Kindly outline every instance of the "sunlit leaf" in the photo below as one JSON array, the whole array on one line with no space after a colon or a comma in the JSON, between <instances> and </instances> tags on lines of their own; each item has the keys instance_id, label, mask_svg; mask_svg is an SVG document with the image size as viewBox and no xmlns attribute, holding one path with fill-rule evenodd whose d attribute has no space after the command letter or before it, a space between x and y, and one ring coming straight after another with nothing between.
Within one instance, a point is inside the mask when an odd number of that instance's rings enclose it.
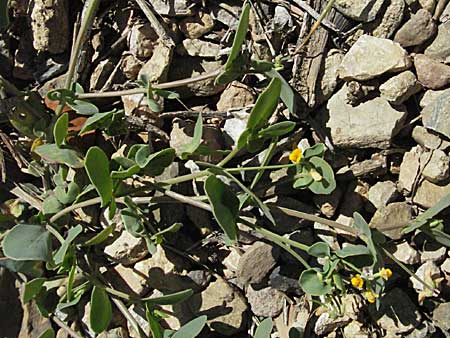
<instances>
[{"instance_id":1,"label":"sunlit leaf","mask_svg":"<svg viewBox=\"0 0 450 338\"><path fill-rule=\"evenodd\" d=\"M272 331L273 327L273 323L271 318L265 318L267 319L263 320L257 328L255 334L253 338L270 338L271 336Z\"/></svg>"},{"instance_id":2,"label":"sunlit leaf","mask_svg":"<svg viewBox=\"0 0 450 338\"><path fill-rule=\"evenodd\" d=\"M194 134L192 140L188 143L182 146L180 152L181 154L180 158L185 159L190 155L194 153L200 145L202 140L203 128L202 114L200 113L197 119L194 130Z\"/></svg>"},{"instance_id":3,"label":"sunlit leaf","mask_svg":"<svg viewBox=\"0 0 450 338\"><path fill-rule=\"evenodd\" d=\"M82 159L78 153L74 150L66 148L61 148L54 144L45 144L35 148L34 152L40 156L41 158L50 163L57 164L65 164L73 168L82 168L84 164Z\"/></svg>"},{"instance_id":4,"label":"sunlit leaf","mask_svg":"<svg viewBox=\"0 0 450 338\"><path fill-rule=\"evenodd\" d=\"M309 162L317 172L321 175L322 179L318 181L314 180L308 187L313 193L318 194L329 194L336 189L336 182L334 177L334 173L330 165L320 157L313 157L309 159Z\"/></svg>"},{"instance_id":5,"label":"sunlit leaf","mask_svg":"<svg viewBox=\"0 0 450 338\"><path fill-rule=\"evenodd\" d=\"M331 253L330 248L325 242L318 242L309 247L307 251L309 255L316 257L329 257Z\"/></svg>"},{"instance_id":6,"label":"sunlit leaf","mask_svg":"<svg viewBox=\"0 0 450 338\"><path fill-rule=\"evenodd\" d=\"M304 271L303 271L300 277L299 281L300 285L304 292L312 296L321 296L327 294L331 291L331 286L324 283L322 274L318 271L314 269L309 269Z\"/></svg>"},{"instance_id":7,"label":"sunlit leaf","mask_svg":"<svg viewBox=\"0 0 450 338\"><path fill-rule=\"evenodd\" d=\"M189 289L182 291L158 297L149 298L145 298L141 300L144 301L149 305L172 305L180 303L186 300L194 294L193 290Z\"/></svg>"},{"instance_id":8,"label":"sunlit leaf","mask_svg":"<svg viewBox=\"0 0 450 338\"><path fill-rule=\"evenodd\" d=\"M80 134L82 134L88 131L94 130L101 127L105 127L111 124L113 115L114 115L115 111L111 111L109 112L101 113L97 113L91 116L87 119L79 133Z\"/></svg>"},{"instance_id":9,"label":"sunlit leaf","mask_svg":"<svg viewBox=\"0 0 450 338\"><path fill-rule=\"evenodd\" d=\"M68 233L66 238L59 249L58 250L54 255L54 261L56 265L58 265L62 263L66 254L67 251L70 245L81 232L82 232L83 228L79 223L78 225L69 229Z\"/></svg>"},{"instance_id":10,"label":"sunlit leaf","mask_svg":"<svg viewBox=\"0 0 450 338\"><path fill-rule=\"evenodd\" d=\"M113 194L113 184L109 169L109 162L108 158L101 148L94 146L89 149L86 155L85 166L86 171L91 182L94 186L100 196L102 200L101 206L103 207L107 205L112 198Z\"/></svg>"},{"instance_id":11,"label":"sunlit leaf","mask_svg":"<svg viewBox=\"0 0 450 338\"><path fill-rule=\"evenodd\" d=\"M69 118L68 113L63 113L57 120L53 128L53 133L55 142L57 146L59 146L64 143L67 135L69 123Z\"/></svg>"},{"instance_id":12,"label":"sunlit leaf","mask_svg":"<svg viewBox=\"0 0 450 338\"><path fill-rule=\"evenodd\" d=\"M97 245L105 241L112 233L115 227L114 224L111 224L93 237L84 243L85 246L88 246Z\"/></svg>"},{"instance_id":13,"label":"sunlit leaf","mask_svg":"<svg viewBox=\"0 0 450 338\"><path fill-rule=\"evenodd\" d=\"M110 300L105 290L102 288L95 286L94 285L91 296L90 309L90 326L93 331L98 334L106 330L107 329L112 318L112 308Z\"/></svg>"},{"instance_id":14,"label":"sunlit leaf","mask_svg":"<svg viewBox=\"0 0 450 338\"><path fill-rule=\"evenodd\" d=\"M203 315L183 325L178 331L173 334L172 338L195 338L202 331L204 326L205 326L207 320L207 316Z\"/></svg>"},{"instance_id":15,"label":"sunlit leaf","mask_svg":"<svg viewBox=\"0 0 450 338\"><path fill-rule=\"evenodd\" d=\"M93 115L99 113L99 109L93 104L84 100L74 99L73 101L69 101L68 100L67 105L79 114L82 115Z\"/></svg>"},{"instance_id":16,"label":"sunlit leaf","mask_svg":"<svg viewBox=\"0 0 450 338\"><path fill-rule=\"evenodd\" d=\"M42 289L43 285L46 280L45 278L36 278L32 280L26 283L25 283L23 295L22 300L24 304L27 303L35 297Z\"/></svg>"}]
</instances>

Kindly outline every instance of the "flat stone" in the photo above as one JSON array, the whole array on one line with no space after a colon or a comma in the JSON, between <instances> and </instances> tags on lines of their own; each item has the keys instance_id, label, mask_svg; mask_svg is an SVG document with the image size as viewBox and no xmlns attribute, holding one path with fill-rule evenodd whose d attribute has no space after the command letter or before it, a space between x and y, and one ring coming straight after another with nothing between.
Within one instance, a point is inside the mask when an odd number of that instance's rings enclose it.
<instances>
[{"instance_id":1,"label":"flat stone","mask_svg":"<svg viewBox=\"0 0 450 338\"><path fill-rule=\"evenodd\" d=\"M412 63L405 50L399 44L387 39L378 38L367 35L362 35L350 49L344 57L342 62L337 71L340 78L347 80L356 80L363 81L375 78L385 73L399 72L407 69L411 67Z\"/></svg>"},{"instance_id":2,"label":"flat stone","mask_svg":"<svg viewBox=\"0 0 450 338\"><path fill-rule=\"evenodd\" d=\"M406 241L404 241L400 243L394 243L390 244L387 248L388 251L393 254L396 259L405 264L411 265L416 264L420 262L420 256L418 252Z\"/></svg>"},{"instance_id":3,"label":"flat stone","mask_svg":"<svg viewBox=\"0 0 450 338\"><path fill-rule=\"evenodd\" d=\"M447 42L450 41L450 21L442 23L438 26L438 32L436 37L430 45L426 48L424 54L438 61L449 63L450 61L450 44Z\"/></svg>"},{"instance_id":4,"label":"flat stone","mask_svg":"<svg viewBox=\"0 0 450 338\"><path fill-rule=\"evenodd\" d=\"M442 263L441 267L442 273L443 271L446 275L450 275L450 258L446 258L444 262Z\"/></svg>"},{"instance_id":5,"label":"flat stone","mask_svg":"<svg viewBox=\"0 0 450 338\"><path fill-rule=\"evenodd\" d=\"M423 180L418 187L416 194L414 198L414 202L426 208L429 208L433 206L438 202L445 196L450 193L450 183L439 185L432 183L427 180Z\"/></svg>"},{"instance_id":6,"label":"flat stone","mask_svg":"<svg viewBox=\"0 0 450 338\"><path fill-rule=\"evenodd\" d=\"M373 307L369 307L369 312L371 316L381 328L387 331L386 334L387 337L394 337L411 331L421 323L421 316L419 311L406 293L399 288L395 288L382 297L380 308L378 311Z\"/></svg>"},{"instance_id":7,"label":"flat stone","mask_svg":"<svg viewBox=\"0 0 450 338\"><path fill-rule=\"evenodd\" d=\"M261 283L265 277L266 277L276 264L279 252L277 248L263 242L256 242L241 256L236 273L238 280L243 284Z\"/></svg>"},{"instance_id":8,"label":"flat stone","mask_svg":"<svg viewBox=\"0 0 450 338\"><path fill-rule=\"evenodd\" d=\"M338 243L337 237L337 233L334 229L329 226L328 225L317 222L315 222L313 226L316 236L322 240L323 242L327 243L332 250L339 250L340 248L339 241Z\"/></svg>"},{"instance_id":9,"label":"flat stone","mask_svg":"<svg viewBox=\"0 0 450 338\"><path fill-rule=\"evenodd\" d=\"M448 3L445 8L440 17L439 18L439 22L443 23L449 20L450 18L450 3Z\"/></svg>"},{"instance_id":10,"label":"flat stone","mask_svg":"<svg viewBox=\"0 0 450 338\"><path fill-rule=\"evenodd\" d=\"M221 49L220 45L211 42L198 39L186 39L182 42L184 49L180 50L181 55L184 51L190 56L196 56L206 58L215 58L219 53Z\"/></svg>"},{"instance_id":11,"label":"flat stone","mask_svg":"<svg viewBox=\"0 0 450 338\"><path fill-rule=\"evenodd\" d=\"M349 324L345 326L343 330L344 334L345 337L360 338L365 338L369 337L369 335L367 331L363 329L363 324L360 323L356 321L353 321L349 323Z\"/></svg>"},{"instance_id":12,"label":"flat stone","mask_svg":"<svg viewBox=\"0 0 450 338\"><path fill-rule=\"evenodd\" d=\"M146 23L148 24L133 25L130 31L128 38L128 46L131 54L140 59L145 58L149 58L153 55L153 51L158 39L158 35L157 34L150 23Z\"/></svg>"},{"instance_id":13,"label":"flat stone","mask_svg":"<svg viewBox=\"0 0 450 338\"><path fill-rule=\"evenodd\" d=\"M240 111L236 111L232 112L234 118L226 119L224 125L223 129L225 136L225 142L227 146L231 147L235 147L240 136L245 129L247 124L248 118L250 114L247 111L244 110ZM226 104L226 102L223 103Z\"/></svg>"},{"instance_id":14,"label":"flat stone","mask_svg":"<svg viewBox=\"0 0 450 338\"><path fill-rule=\"evenodd\" d=\"M336 49L332 49L327 52L325 60L323 64L323 71L322 69L319 76L320 80L320 86L317 90L315 101L315 103L317 106L323 103L331 97L335 90L338 84L338 75L337 70L341 63L344 56L342 52Z\"/></svg>"},{"instance_id":15,"label":"flat stone","mask_svg":"<svg viewBox=\"0 0 450 338\"><path fill-rule=\"evenodd\" d=\"M212 331L228 336L233 336L245 328L247 305L245 299L242 294L223 279L219 277L216 281L211 283L204 291L200 293L198 299L194 298L189 303L193 312L199 315L208 314L208 319L207 324Z\"/></svg>"},{"instance_id":16,"label":"flat stone","mask_svg":"<svg viewBox=\"0 0 450 338\"><path fill-rule=\"evenodd\" d=\"M56 54L62 53L67 49L69 41L71 41L69 34L69 21L68 17L69 5L69 1L65 0L36 0L32 2L31 13L31 26L33 34L33 46L38 51Z\"/></svg>"},{"instance_id":17,"label":"flat stone","mask_svg":"<svg viewBox=\"0 0 450 338\"><path fill-rule=\"evenodd\" d=\"M391 38L397 30L402 22L406 5L404 0L391 0L388 5L385 11L381 17L377 17L373 22L376 27L372 31L372 35L379 38ZM372 22L368 24L371 26Z\"/></svg>"},{"instance_id":18,"label":"flat stone","mask_svg":"<svg viewBox=\"0 0 450 338\"><path fill-rule=\"evenodd\" d=\"M442 150L436 149L429 153L425 153L422 155L423 161L426 164L422 172L422 176L432 183L437 183L441 182L445 180L449 177L450 167L450 157L445 154Z\"/></svg>"},{"instance_id":19,"label":"flat stone","mask_svg":"<svg viewBox=\"0 0 450 338\"><path fill-rule=\"evenodd\" d=\"M397 32L394 38L394 41L399 43L403 47L408 47L420 45L428 40L436 34L437 28L434 22L432 15L427 9L421 9L411 16L411 17Z\"/></svg>"},{"instance_id":20,"label":"flat stone","mask_svg":"<svg viewBox=\"0 0 450 338\"><path fill-rule=\"evenodd\" d=\"M273 288L280 291L290 293L294 293L298 295L304 292L300 288L298 281L298 278L292 278L283 274L280 266L276 266L269 276L269 285ZM287 268L290 269L290 267Z\"/></svg>"},{"instance_id":21,"label":"flat stone","mask_svg":"<svg viewBox=\"0 0 450 338\"><path fill-rule=\"evenodd\" d=\"M139 274L131 267L127 267L120 264L109 271L107 273L108 280L111 282L115 289L124 292L128 294L133 294L139 296L143 296L149 289L146 285L146 277Z\"/></svg>"},{"instance_id":22,"label":"flat stone","mask_svg":"<svg viewBox=\"0 0 450 338\"><path fill-rule=\"evenodd\" d=\"M212 18L209 14L202 11L198 11L195 16L189 17L181 20L179 24L179 28L184 35L188 38L193 39L197 39L209 32L214 28L214 22Z\"/></svg>"},{"instance_id":23,"label":"flat stone","mask_svg":"<svg viewBox=\"0 0 450 338\"><path fill-rule=\"evenodd\" d=\"M401 104L412 96L420 91L422 87L417 81L416 75L410 71L405 71L391 78L381 85L379 89L382 97L384 98L393 104Z\"/></svg>"},{"instance_id":24,"label":"flat stone","mask_svg":"<svg viewBox=\"0 0 450 338\"><path fill-rule=\"evenodd\" d=\"M150 83L157 83L166 81L169 73L169 69L171 65L172 58L173 52L172 48L167 46L162 43L158 43L158 44L154 46L153 52L151 57L144 65L139 72L139 76L145 76Z\"/></svg>"},{"instance_id":25,"label":"flat stone","mask_svg":"<svg viewBox=\"0 0 450 338\"><path fill-rule=\"evenodd\" d=\"M328 102L326 107L326 111L322 112L321 119L326 121L327 117L326 127L330 129L332 141L336 147L347 148L379 148L384 149L389 147L392 139L403 124L406 114L404 108L398 105L397 109L391 107L388 101L380 97L375 98L362 103L355 107L347 103L347 98L348 88L344 85L342 89L332 96Z\"/></svg>"},{"instance_id":26,"label":"flat stone","mask_svg":"<svg viewBox=\"0 0 450 338\"><path fill-rule=\"evenodd\" d=\"M413 130L412 135L413 139L420 145L429 149L444 149L450 146L450 142L446 141L442 139L437 135L431 133L425 128L421 126L416 126Z\"/></svg>"},{"instance_id":27,"label":"flat stone","mask_svg":"<svg viewBox=\"0 0 450 338\"><path fill-rule=\"evenodd\" d=\"M395 200L398 195L397 187L395 183L391 181L385 181L383 182L378 182L369 189L368 198L369 202L371 202L376 209L381 208L385 206L389 203Z\"/></svg>"},{"instance_id":28,"label":"flat stone","mask_svg":"<svg viewBox=\"0 0 450 338\"><path fill-rule=\"evenodd\" d=\"M227 86L227 87L221 94L220 98L216 106L219 111L227 111L232 108L238 108L245 107L254 103L255 101L255 95L251 88L244 84L237 81L234 81Z\"/></svg>"},{"instance_id":29,"label":"flat stone","mask_svg":"<svg viewBox=\"0 0 450 338\"><path fill-rule=\"evenodd\" d=\"M92 73L90 80L90 84L89 87L90 91L96 91L101 90L106 83L108 79L113 71L115 67L114 63L111 60L107 59L106 60L100 61L97 66Z\"/></svg>"},{"instance_id":30,"label":"flat stone","mask_svg":"<svg viewBox=\"0 0 450 338\"><path fill-rule=\"evenodd\" d=\"M425 55L421 54L416 54L414 57L414 64L416 69L417 75L419 81L424 87L432 89L439 89L444 87L450 83L450 67Z\"/></svg>"},{"instance_id":31,"label":"flat stone","mask_svg":"<svg viewBox=\"0 0 450 338\"><path fill-rule=\"evenodd\" d=\"M125 230L123 230L118 238L113 242L105 247L104 252L109 256L116 262L125 265L129 265L134 263L140 260L145 257L148 253L147 246L143 238L137 238L133 236Z\"/></svg>"},{"instance_id":32,"label":"flat stone","mask_svg":"<svg viewBox=\"0 0 450 338\"><path fill-rule=\"evenodd\" d=\"M425 281L435 280L441 276L440 270L438 266L432 261L427 261L421 265L416 271L415 274L421 279ZM409 278L412 283L414 289L418 291L423 291L426 287L420 282L411 276L410 278Z\"/></svg>"},{"instance_id":33,"label":"flat stone","mask_svg":"<svg viewBox=\"0 0 450 338\"><path fill-rule=\"evenodd\" d=\"M448 92L450 92L450 88L446 89L436 90L432 90L430 89L425 91L425 92L420 99L420 100L419 104L421 108L424 108L435 101L441 94Z\"/></svg>"},{"instance_id":34,"label":"flat stone","mask_svg":"<svg viewBox=\"0 0 450 338\"><path fill-rule=\"evenodd\" d=\"M282 311L285 296L279 291L271 287L268 287L256 290L249 286L246 293L246 297L250 305L252 313L257 316L268 317L276 317Z\"/></svg>"},{"instance_id":35,"label":"flat stone","mask_svg":"<svg viewBox=\"0 0 450 338\"><path fill-rule=\"evenodd\" d=\"M357 21L368 22L374 20L377 14L380 10L385 0L337 0L334 4L335 8L344 15L352 19Z\"/></svg>"},{"instance_id":36,"label":"flat stone","mask_svg":"<svg viewBox=\"0 0 450 338\"><path fill-rule=\"evenodd\" d=\"M423 125L427 128L431 129L449 138L450 138L450 91L446 91L437 97L435 101L429 105L424 108L421 113Z\"/></svg>"},{"instance_id":37,"label":"flat stone","mask_svg":"<svg viewBox=\"0 0 450 338\"><path fill-rule=\"evenodd\" d=\"M431 261L439 265L443 262L446 256L447 252L447 251L446 247L438 245L434 245L430 244L428 245L432 247L425 247L424 250L421 255L421 262L423 263L429 261Z\"/></svg>"},{"instance_id":38,"label":"flat stone","mask_svg":"<svg viewBox=\"0 0 450 338\"><path fill-rule=\"evenodd\" d=\"M314 333L319 336L330 333L347 324L350 322L350 318L346 315L342 316L331 316L329 312L323 312L319 317L316 322L314 326Z\"/></svg>"},{"instance_id":39,"label":"flat stone","mask_svg":"<svg viewBox=\"0 0 450 338\"><path fill-rule=\"evenodd\" d=\"M434 309L433 314L433 322L439 327L443 330L444 334L449 332L450 330L450 315L449 317L450 309L450 302L446 302L446 303L437 304L439 305Z\"/></svg>"},{"instance_id":40,"label":"flat stone","mask_svg":"<svg viewBox=\"0 0 450 338\"><path fill-rule=\"evenodd\" d=\"M370 222L369 226L378 230L385 235L392 239L397 240L401 238L402 236L401 230L411 221L412 217L412 213L411 206L404 202L395 202L388 205L377 210Z\"/></svg>"},{"instance_id":41,"label":"flat stone","mask_svg":"<svg viewBox=\"0 0 450 338\"><path fill-rule=\"evenodd\" d=\"M420 167L420 156L422 152L421 147L414 147L408 152L404 154L402 162L400 166L400 171L398 185L399 190L404 194L407 195L412 191L415 182L419 173Z\"/></svg>"},{"instance_id":42,"label":"flat stone","mask_svg":"<svg viewBox=\"0 0 450 338\"><path fill-rule=\"evenodd\" d=\"M121 63L121 69L126 78L130 80L136 80L140 71L144 64L144 63L134 56L135 55L129 54L127 54L122 56Z\"/></svg>"},{"instance_id":43,"label":"flat stone","mask_svg":"<svg viewBox=\"0 0 450 338\"><path fill-rule=\"evenodd\" d=\"M152 5L155 10L158 14L172 17L176 17L189 16L193 14L192 5L191 1L187 0L174 0L170 1L162 0L152 0Z\"/></svg>"}]
</instances>

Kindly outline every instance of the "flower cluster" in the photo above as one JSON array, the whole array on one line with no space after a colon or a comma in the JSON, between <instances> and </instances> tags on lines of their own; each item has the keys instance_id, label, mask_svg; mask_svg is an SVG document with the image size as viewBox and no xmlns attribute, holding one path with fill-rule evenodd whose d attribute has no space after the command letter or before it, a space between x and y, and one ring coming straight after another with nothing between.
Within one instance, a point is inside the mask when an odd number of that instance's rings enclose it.
<instances>
[{"instance_id":1,"label":"flower cluster","mask_svg":"<svg viewBox=\"0 0 450 338\"><path fill-rule=\"evenodd\" d=\"M363 278L360 274L356 274L355 276L351 278L351 285L359 289L363 289L365 282ZM388 268L382 268L378 273L373 276L375 278L380 277L387 281L392 275L392 271ZM364 292L365 299L366 298L369 303L373 303L375 302L378 295L373 292L370 287Z\"/></svg>"},{"instance_id":2,"label":"flower cluster","mask_svg":"<svg viewBox=\"0 0 450 338\"><path fill-rule=\"evenodd\" d=\"M289 156L289 160L294 163L299 163L301 161L302 157L302 150L300 148L296 148L291 152Z\"/></svg>"}]
</instances>

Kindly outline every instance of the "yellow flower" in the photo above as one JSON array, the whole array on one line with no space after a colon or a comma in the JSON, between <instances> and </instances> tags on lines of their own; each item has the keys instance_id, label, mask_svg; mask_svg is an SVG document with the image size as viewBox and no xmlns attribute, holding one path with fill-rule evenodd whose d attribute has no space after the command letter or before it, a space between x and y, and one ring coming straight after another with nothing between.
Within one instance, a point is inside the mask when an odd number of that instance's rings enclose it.
<instances>
[{"instance_id":1,"label":"yellow flower","mask_svg":"<svg viewBox=\"0 0 450 338\"><path fill-rule=\"evenodd\" d=\"M392 271L388 268L389 269L382 268L380 271L380 276L387 281L392 275Z\"/></svg>"},{"instance_id":2,"label":"yellow flower","mask_svg":"<svg viewBox=\"0 0 450 338\"><path fill-rule=\"evenodd\" d=\"M364 280L361 278L360 274L358 274L351 279L351 283L354 287L361 288L362 288L364 284Z\"/></svg>"},{"instance_id":3,"label":"yellow flower","mask_svg":"<svg viewBox=\"0 0 450 338\"><path fill-rule=\"evenodd\" d=\"M373 291L369 290L364 293L364 295L365 297L369 303L374 303L376 301L377 295L372 292Z\"/></svg>"},{"instance_id":4,"label":"yellow flower","mask_svg":"<svg viewBox=\"0 0 450 338\"><path fill-rule=\"evenodd\" d=\"M289 160L293 162L294 163L299 163L302 157L302 150L300 148L296 148L291 152L289 156Z\"/></svg>"}]
</instances>

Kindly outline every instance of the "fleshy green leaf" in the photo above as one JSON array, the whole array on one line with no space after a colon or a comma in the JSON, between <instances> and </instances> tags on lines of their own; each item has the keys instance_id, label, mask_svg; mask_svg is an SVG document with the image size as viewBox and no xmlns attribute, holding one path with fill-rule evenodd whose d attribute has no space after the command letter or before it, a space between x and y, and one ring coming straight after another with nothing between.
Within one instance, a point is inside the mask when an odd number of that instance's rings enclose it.
<instances>
[{"instance_id":1,"label":"fleshy green leaf","mask_svg":"<svg viewBox=\"0 0 450 338\"><path fill-rule=\"evenodd\" d=\"M124 224L125 228L129 233L135 237L140 237L144 235L145 233L145 228L138 214L131 209L129 208L125 208L127 209L122 209L120 212L121 218Z\"/></svg>"},{"instance_id":2,"label":"fleshy green leaf","mask_svg":"<svg viewBox=\"0 0 450 338\"><path fill-rule=\"evenodd\" d=\"M213 214L218 223L224 231L227 237L232 241L237 241L237 226L236 221L239 210L239 201L232 190L220 180L213 175L210 175L206 180L204 185L207 196L212 208Z\"/></svg>"},{"instance_id":3,"label":"fleshy green leaf","mask_svg":"<svg viewBox=\"0 0 450 338\"><path fill-rule=\"evenodd\" d=\"M309 148L305 149L302 155L302 156L304 159L308 159L315 156L318 157L323 157L323 155L326 149L324 144L323 143L319 143Z\"/></svg>"},{"instance_id":4,"label":"fleshy green leaf","mask_svg":"<svg viewBox=\"0 0 450 338\"><path fill-rule=\"evenodd\" d=\"M54 189L55 195L59 202L63 204L69 204L75 201L80 192L80 189L78 185L75 181L71 181L66 187L63 185L59 185Z\"/></svg>"},{"instance_id":5,"label":"fleshy green leaf","mask_svg":"<svg viewBox=\"0 0 450 338\"><path fill-rule=\"evenodd\" d=\"M309 247L307 251L309 255L316 257L329 257L331 253L330 251L330 247L324 242L318 242Z\"/></svg>"},{"instance_id":6,"label":"fleshy green leaf","mask_svg":"<svg viewBox=\"0 0 450 338\"><path fill-rule=\"evenodd\" d=\"M150 153L150 147L146 146L140 148L136 153L135 160L138 165L144 170L147 175L156 176L162 174L165 168L169 166L172 163L176 156L174 148L167 148L155 153Z\"/></svg>"},{"instance_id":7,"label":"fleshy green leaf","mask_svg":"<svg viewBox=\"0 0 450 338\"><path fill-rule=\"evenodd\" d=\"M147 322L149 323L150 329L152 336L152 338L163 338L163 330L160 324L159 323L158 319L153 313L147 303L146 308L146 314Z\"/></svg>"},{"instance_id":8,"label":"fleshy green leaf","mask_svg":"<svg viewBox=\"0 0 450 338\"><path fill-rule=\"evenodd\" d=\"M99 109L93 104L83 100L75 99L67 102L67 105L79 114L82 115L93 115L99 113Z\"/></svg>"},{"instance_id":9,"label":"fleshy green leaf","mask_svg":"<svg viewBox=\"0 0 450 338\"><path fill-rule=\"evenodd\" d=\"M288 109L288 110L291 114L295 114L295 94L288 82L284 79L285 78L274 69L272 69L264 74L271 78L276 78L280 79L281 83L281 87L280 96L281 99Z\"/></svg>"},{"instance_id":10,"label":"fleshy green leaf","mask_svg":"<svg viewBox=\"0 0 450 338\"><path fill-rule=\"evenodd\" d=\"M68 113L63 113L57 120L55 123L53 130L54 139L57 146L59 146L63 144L66 138L68 130L69 122L69 118Z\"/></svg>"},{"instance_id":11,"label":"fleshy green leaf","mask_svg":"<svg viewBox=\"0 0 450 338\"><path fill-rule=\"evenodd\" d=\"M42 206L42 211L43 215L51 215L55 214L61 210L62 210L63 206L54 194L47 196L44 200Z\"/></svg>"},{"instance_id":12,"label":"fleshy green leaf","mask_svg":"<svg viewBox=\"0 0 450 338\"><path fill-rule=\"evenodd\" d=\"M181 327L178 331L173 334L172 338L195 338L202 331L204 326L205 326L207 319L207 317L208 316L204 315L199 317L192 320Z\"/></svg>"},{"instance_id":13,"label":"fleshy green leaf","mask_svg":"<svg viewBox=\"0 0 450 338\"><path fill-rule=\"evenodd\" d=\"M259 131L258 134L261 137L265 137L265 138L282 136L290 132L295 128L296 124L295 122L289 121L284 121L272 125Z\"/></svg>"},{"instance_id":14,"label":"fleshy green leaf","mask_svg":"<svg viewBox=\"0 0 450 338\"><path fill-rule=\"evenodd\" d=\"M277 107L280 95L281 85L281 81L277 78L273 78L266 89L260 94L255 104L251 111L247 124L247 129L256 131L260 129L265 126Z\"/></svg>"},{"instance_id":15,"label":"fleshy green leaf","mask_svg":"<svg viewBox=\"0 0 450 338\"><path fill-rule=\"evenodd\" d=\"M113 231L115 227L114 224L111 224L93 237L84 243L85 246L88 246L97 245L103 242L110 236Z\"/></svg>"},{"instance_id":16,"label":"fleshy green leaf","mask_svg":"<svg viewBox=\"0 0 450 338\"><path fill-rule=\"evenodd\" d=\"M35 278L25 284L23 295L23 304L27 303L35 297L42 289L43 284L47 280L44 278Z\"/></svg>"},{"instance_id":17,"label":"fleshy green leaf","mask_svg":"<svg viewBox=\"0 0 450 338\"><path fill-rule=\"evenodd\" d=\"M94 285L91 296L90 321L90 326L93 331L98 334L106 330L107 329L112 318L112 308L110 300L105 290Z\"/></svg>"},{"instance_id":18,"label":"fleshy green leaf","mask_svg":"<svg viewBox=\"0 0 450 338\"><path fill-rule=\"evenodd\" d=\"M182 291L158 297L149 298L145 298L141 300L144 301L149 305L172 305L180 303L186 300L194 294L193 290L189 289Z\"/></svg>"},{"instance_id":19,"label":"fleshy green leaf","mask_svg":"<svg viewBox=\"0 0 450 338\"><path fill-rule=\"evenodd\" d=\"M110 125L112 121L112 118L115 112L116 111L112 111L108 112L102 113L97 113L87 119L79 133L80 134L82 134L88 131L94 130L101 127L106 127Z\"/></svg>"},{"instance_id":20,"label":"fleshy green leaf","mask_svg":"<svg viewBox=\"0 0 450 338\"><path fill-rule=\"evenodd\" d=\"M334 173L330 165L320 157L313 157L309 159L309 162L313 167L322 177L322 179L318 181L314 180L308 187L313 193L318 194L329 194L336 189L336 182L334 177Z\"/></svg>"},{"instance_id":21,"label":"fleshy green leaf","mask_svg":"<svg viewBox=\"0 0 450 338\"><path fill-rule=\"evenodd\" d=\"M372 255L374 265L377 261L377 253L375 245L372 238L372 234L371 230L369 226L365 220L359 213L355 212L353 215L353 226L358 229L358 237L362 239L367 245Z\"/></svg>"},{"instance_id":22,"label":"fleshy green leaf","mask_svg":"<svg viewBox=\"0 0 450 338\"><path fill-rule=\"evenodd\" d=\"M367 247L363 245L358 245L348 244L348 245L341 249L335 252L338 257L343 258L354 256L372 255L371 254L371 252L368 247Z\"/></svg>"},{"instance_id":23,"label":"fleshy green leaf","mask_svg":"<svg viewBox=\"0 0 450 338\"><path fill-rule=\"evenodd\" d=\"M50 163L57 164L65 164L73 168L82 168L84 164L82 159L77 152L71 149L58 147L56 144L46 144L38 147L33 151L38 154L41 158Z\"/></svg>"},{"instance_id":24,"label":"fleshy green leaf","mask_svg":"<svg viewBox=\"0 0 450 338\"><path fill-rule=\"evenodd\" d=\"M113 184L109 169L109 162L108 158L101 148L94 146L89 149L86 155L85 166L86 171L91 182L94 186L100 196L102 200L101 206L103 207L107 205L112 198L113 194Z\"/></svg>"},{"instance_id":25,"label":"fleshy green leaf","mask_svg":"<svg viewBox=\"0 0 450 338\"><path fill-rule=\"evenodd\" d=\"M53 328L50 328L46 330L37 338L54 338L55 336L55 332Z\"/></svg>"},{"instance_id":26,"label":"fleshy green leaf","mask_svg":"<svg viewBox=\"0 0 450 338\"><path fill-rule=\"evenodd\" d=\"M255 338L270 338L273 327L273 323L271 318L266 318L266 319L262 321L256 330L254 337Z\"/></svg>"},{"instance_id":27,"label":"fleshy green leaf","mask_svg":"<svg viewBox=\"0 0 450 338\"><path fill-rule=\"evenodd\" d=\"M83 228L81 225L77 225L77 226L70 228L68 232L67 237L64 241L61 246L58 250L54 255L54 261L56 265L61 264L63 261L67 251L70 245L78 235L82 232Z\"/></svg>"},{"instance_id":28,"label":"fleshy green leaf","mask_svg":"<svg viewBox=\"0 0 450 338\"><path fill-rule=\"evenodd\" d=\"M194 134L192 139L190 143L186 144L181 147L181 156L179 156L183 159L187 159L187 157L195 152L200 145L202 140L203 128L202 114L200 113L197 119L194 130Z\"/></svg>"},{"instance_id":29,"label":"fleshy green leaf","mask_svg":"<svg viewBox=\"0 0 450 338\"><path fill-rule=\"evenodd\" d=\"M331 291L331 287L324 283L322 274L314 269L309 269L302 272L299 282L304 292L312 296L319 296L327 294Z\"/></svg>"},{"instance_id":30,"label":"fleshy green leaf","mask_svg":"<svg viewBox=\"0 0 450 338\"><path fill-rule=\"evenodd\" d=\"M3 251L4 255L9 258L20 261L29 260L43 261L50 262L51 260L51 243L50 234L44 227L37 225L18 224L7 233L2 243Z\"/></svg>"},{"instance_id":31,"label":"fleshy green leaf","mask_svg":"<svg viewBox=\"0 0 450 338\"><path fill-rule=\"evenodd\" d=\"M139 172L142 169L136 164L131 167L127 169L122 170L114 171L111 172L111 178L116 179L123 179L131 177Z\"/></svg>"},{"instance_id":32,"label":"fleshy green leaf","mask_svg":"<svg viewBox=\"0 0 450 338\"><path fill-rule=\"evenodd\" d=\"M242 46L245 40L248 29L249 23L250 5L248 2L244 2L243 9L239 21L238 26L234 38L230 53L224 68L227 70L232 68L234 62L240 54Z\"/></svg>"}]
</instances>

